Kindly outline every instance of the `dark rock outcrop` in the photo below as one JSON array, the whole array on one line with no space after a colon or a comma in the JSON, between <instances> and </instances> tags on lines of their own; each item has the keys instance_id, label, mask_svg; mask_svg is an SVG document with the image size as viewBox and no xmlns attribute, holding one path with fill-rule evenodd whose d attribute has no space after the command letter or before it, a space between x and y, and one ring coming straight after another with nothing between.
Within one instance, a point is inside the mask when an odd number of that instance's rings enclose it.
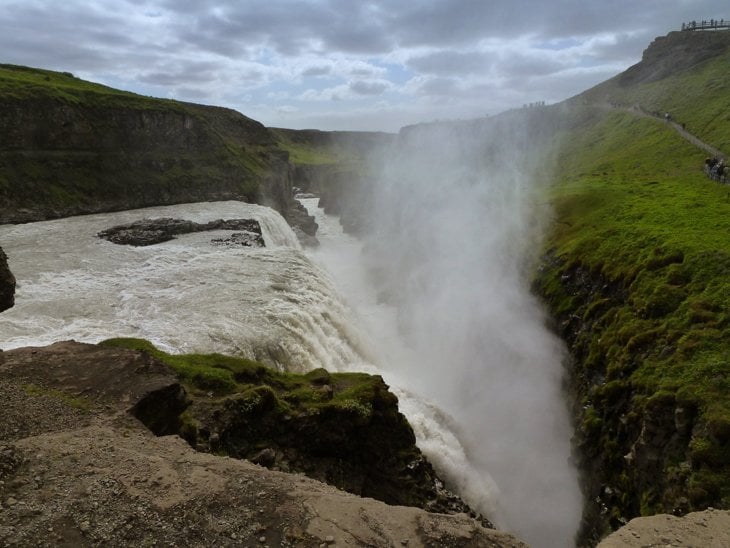
<instances>
[{"instance_id":1,"label":"dark rock outcrop","mask_svg":"<svg viewBox=\"0 0 730 548\"><path fill-rule=\"evenodd\" d=\"M8 266L7 256L0 247L0 312L12 307L14 304L14 298L16 281Z\"/></svg>"},{"instance_id":2,"label":"dark rock outcrop","mask_svg":"<svg viewBox=\"0 0 730 548\"><path fill-rule=\"evenodd\" d=\"M661 37L657 37L643 53L642 61L626 70L618 77L618 81L621 86L630 86L657 81L683 70L689 69L696 65L721 53L730 46L730 32L725 31L713 32L685 32L675 31Z\"/></svg>"},{"instance_id":3,"label":"dark rock outcrop","mask_svg":"<svg viewBox=\"0 0 730 548\"><path fill-rule=\"evenodd\" d=\"M463 501L446 489L431 466L416 446L415 436L405 417L399 412L397 399L380 376L363 381L369 394L366 402L351 400L344 403L337 403L337 395L354 389L331 377L324 369L311 372L306 376L326 403L301 413L288 409L281 398L287 398L267 384L220 399L194 398L187 414L196 424L195 432L188 431L186 437L199 448L247 459L270 468L290 472L299 472L354 494L383 501L389 504L415 506L439 513L473 513Z\"/></svg>"},{"instance_id":4,"label":"dark rock outcrop","mask_svg":"<svg viewBox=\"0 0 730 548\"><path fill-rule=\"evenodd\" d=\"M265 247L259 222L253 219L236 219L224 220L220 219L204 223L200 223L184 220L168 218L159 219L145 219L128 224L115 226L100 232L96 236L117 244L140 246L152 245L174 239L176 235L199 232L218 230L225 230L246 231L226 240L218 239L213 240L214 243L221 243L232 244L249 247Z\"/></svg>"}]
</instances>

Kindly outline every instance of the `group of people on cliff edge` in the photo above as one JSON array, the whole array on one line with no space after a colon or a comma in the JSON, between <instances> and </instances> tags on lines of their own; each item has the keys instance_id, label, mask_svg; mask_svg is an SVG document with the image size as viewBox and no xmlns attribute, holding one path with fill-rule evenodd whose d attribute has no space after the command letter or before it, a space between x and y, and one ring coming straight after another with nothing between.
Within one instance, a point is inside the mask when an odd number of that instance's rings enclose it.
<instances>
[{"instance_id":1,"label":"group of people on cliff edge","mask_svg":"<svg viewBox=\"0 0 730 548\"><path fill-rule=\"evenodd\" d=\"M707 157L705 160L704 170L708 177L723 183L727 182L727 177L728 169L724 158L719 160L715 157L711 158Z\"/></svg>"}]
</instances>

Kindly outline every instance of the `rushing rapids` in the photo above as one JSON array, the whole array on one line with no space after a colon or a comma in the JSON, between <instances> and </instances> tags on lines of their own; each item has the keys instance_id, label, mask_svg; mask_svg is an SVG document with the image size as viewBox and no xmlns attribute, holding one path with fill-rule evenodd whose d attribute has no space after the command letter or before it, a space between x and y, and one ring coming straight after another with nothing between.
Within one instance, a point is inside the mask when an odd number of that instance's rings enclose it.
<instances>
[{"instance_id":1,"label":"rushing rapids","mask_svg":"<svg viewBox=\"0 0 730 548\"><path fill-rule=\"evenodd\" d=\"M329 279L303 254L293 232L279 214L268 208L235 202L220 202L163 207L1 227L0 236L19 280L16 307L0 317L0 343L4 349L41 344L72 338L89 343L115 336L145 337L166 350L229 353L257 359L281 367L305 370L321 366L332 368L358 360L356 334L348 331L347 323L334 320L343 314ZM182 235L174 240L148 247L119 246L95 237L104 228L149 217L176 217L203 223L219 218L254 218L260 222L266 247L258 249L211 246L212 238L230 235L222 230Z\"/></svg>"}]
</instances>

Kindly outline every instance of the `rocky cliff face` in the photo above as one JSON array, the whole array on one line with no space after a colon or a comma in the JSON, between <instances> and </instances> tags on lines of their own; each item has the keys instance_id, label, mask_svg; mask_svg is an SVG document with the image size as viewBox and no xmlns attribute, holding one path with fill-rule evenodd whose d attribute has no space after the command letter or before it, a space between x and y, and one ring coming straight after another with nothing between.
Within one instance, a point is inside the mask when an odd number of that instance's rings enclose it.
<instances>
[{"instance_id":1,"label":"rocky cliff face","mask_svg":"<svg viewBox=\"0 0 730 548\"><path fill-rule=\"evenodd\" d=\"M15 279L8 266L7 257L0 247L0 312L14 306Z\"/></svg>"},{"instance_id":2,"label":"rocky cliff face","mask_svg":"<svg viewBox=\"0 0 730 548\"><path fill-rule=\"evenodd\" d=\"M84 213L121 210L178 203L234 199L268 205L312 231L311 222L297 214L291 191L291 179L287 153L278 148L270 132L261 124L229 109L146 98L80 81L70 75L4 65L0 69L0 77L11 91L5 91L0 112L0 222L25 222ZM18 73L37 79L31 87L16 79Z\"/></svg>"},{"instance_id":3,"label":"rocky cliff face","mask_svg":"<svg viewBox=\"0 0 730 548\"><path fill-rule=\"evenodd\" d=\"M557 322L557 329L570 350L569 379L576 425L574 441L577 460L582 470L586 503L581 538L586 543L593 544L604 535L622 526L635 516L666 512L682 515L691 509L704 508L711 504L722 504L718 493L706 488L697 472L702 466L713 472L723 470L721 459L711 462L696 447L706 435L706 426L698 418L697 402L678 392L660 391L652 392L635 385L624 375L616 375L616 362L625 363L627 368L636 367L655 342L648 338L634 337L626 342L621 359L596 352L597 342L606 336L605 325L617 308L631 299L631 280L611 279L580 264L567 264L546 255L534 285L544 299Z\"/></svg>"},{"instance_id":4,"label":"rocky cliff face","mask_svg":"<svg viewBox=\"0 0 730 548\"><path fill-rule=\"evenodd\" d=\"M706 60L718 55L730 46L730 32L725 31L713 32L689 31L677 31L661 37L657 37L644 52L641 62L629 68L618 77L618 81L621 86L629 86L657 81L683 70L688 69Z\"/></svg>"}]
</instances>

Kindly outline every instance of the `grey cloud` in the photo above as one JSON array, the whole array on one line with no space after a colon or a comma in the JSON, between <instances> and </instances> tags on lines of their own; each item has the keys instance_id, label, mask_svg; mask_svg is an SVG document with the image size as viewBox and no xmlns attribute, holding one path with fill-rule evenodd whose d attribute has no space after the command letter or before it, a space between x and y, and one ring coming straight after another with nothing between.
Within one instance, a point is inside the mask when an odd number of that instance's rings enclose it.
<instances>
[{"instance_id":1,"label":"grey cloud","mask_svg":"<svg viewBox=\"0 0 730 548\"><path fill-rule=\"evenodd\" d=\"M463 75L475 73L482 73L489 69L492 63L489 55L481 52L469 52L442 51L409 59L406 64L411 69L421 73L441 75Z\"/></svg>"},{"instance_id":2,"label":"grey cloud","mask_svg":"<svg viewBox=\"0 0 730 548\"><path fill-rule=\"evenodd\" d=\"M155 70L143 73L137 78L141 81L150 84L164 86L188 86L192 83L204 83L209 82L217 77L216 70L217 66L212 63L199 63L191 62L175 68L171 70Z\"/></svg>"},{"instance_id":3,"label":"grey cloud","mask_svg":"<svg viewBox=\"0 0 730 548\"><path fill-rule=\"evenodd\" d=\"M485 38L514 38L522 34L546 39L575 36L587 36L602 32L634 32L660 28L668 30L679 27L681 21L676 19L678 13L703 17L720 0L699 0L681 8L668 9L665 0L614 0L610 2L578 2L574 0L554 0L548 3L531 0L459 0L422 0L418 2L387 0L348 3L345 10L340 0L297 2L278 0L251 0L233 5L210 1L190 1L166 0L163 4L170 13L180 15L186 26L178 31L185 42L225 55L236 56L252 43L264 42L282 54L293 56L304 51L368 54L387 53L399 47L424 46L458 49Z\"/></svg>"},{"instance_id":4,"label":"grey cloud","mask_svg":"<svg viewBox=\"0 0 730 548\"><path fill-rule=\"evenodd\" d=\"M366 68L357 68L349 71L349 74L353 76L364 77L371 76L375 73L372 69Z\"/></svg>"},{"instance_id":5,"label":"grey cloud","mask_svg":"<svg viewBox=\"0 0 730 548\"><path fill-rule=\"evenodd\" d=\"M388 84L384 82L374 81L364 81L360 80L349 83L349 89L355 93L361 95L379 95L385 92L388 88Z\"/></svg>"},{"instance_id":6,"label":"grey cloud","mask_svg":"<svg viewBox=\"0 0 730 548\"><path fill-rule=\"evenodd\" d=\"M417 92L419 95L432 96L453 96L459 92L458 80L451 78L433 78L425 81L417 88Z\"/></svg>"},{"instance_id":7,"label":"grey cloud","mask_svg":"<svg viewBox=\"0 0 730 548\"><path fill-rule=\"evenodd\" d=\"M168 1L163 3L169 11L183 15L186 27L179 29L182 44L190 44L233 57L252 43L264 43L284 55L294 56L307 51L338 51L348 53L384 53L394 46L378 20L368 13L368 3L351 4L344 10L341 3L313 2L306 3L277 0L254 0L213 10L220 2L186 2Z\"/></svg>"},{"instance_id":8,"label":"grey cloud","mask_svg":"<svg viewBox=\"0 0 730 548\"><path fill-rule=\"evenodd\" d=\"M351 53L370 54L385 53L392 50L395 45L386 25L387 21L381 12L373 7L378 3L359 2L349 4L347 9L342 9L342 3L331 0L330 4L328 25L323 35L327 47L342 51Z\"/></svg>"},{"instance_id":9,"label":"grey cloud","mask_svg":"<svg viewBox=\"0 0 730 548\"><path fill-rule=\"evenodd\" d=\"M306 77L313 77L326 76L332 72L332 67L328 65L319 66L311 67L301 72L301 76Z\"/></svg>"},{"instance_id":10,"label":"grey cloud","mask_svg":"<svg viewBox=\"0 0 730 548\"><path fill-rule=\"evenodd\" d=\"M598 44L593 49L592 54L596 60L605 61L620 61L636 57L638 61L638 56L649 44L655 37L651 32L644 31L630 35L623 33L618 33L616 43L606 44Z\"/></svg>"},{"instance_id":11,"label":"grey cloud","mask_svg":"<svg viewBox=\"0 0 730 548\"><path fill-rule=\"evenodd\" d=\"M77 11L72 4L60 4L52 9L47 8L43 2L16 2L0 7L0 24L3 28L0 38L0 48L5 59L10 58L34 66L42 66L48 68L58 68L67 66L75 70L100 69L108 62L107 37L112 45L129 45L133 43L115 30L112 18L91 10Z\"/></svg>"},{"instance_id":12,"label":"grey cloud","mask_svg":"<svg viewBox=\"0 0 730 548\"><path fill-rule=\"evenodd\" d=\"M175 98L179 98L180 100L195 101L207 101L211 95L209 90L207 88L186 86L175 87Z\"/></svg>"},{"instance_id":13,"label":"grey cloud","mask_svg":"<svg viewBox=\"0 0 730 548\"><path fill-rule=\"evenodd\" d=\"M504 56L500 64L500 74L508 76L513 76L538 77L557 72L565 68L564 62L548 59L543 56L539 57L530 56L514 52L507 56Z\"/></svg>"},{"instance_id":14,"label":"grey cloud","mask_svg":"<svg viewBox=\"0 0 730 548\"><path fill-rule=\"evenodd\" d=\"M174 13L181 12L177 32L179 33L181 46L195 46L206 51L211 51L230 57L235 57L247 51L250 46L265 45L287 55L295 55L305 50L322 29L323 14L316 4L293 4L276 0L264 1L259 0L221 7L217 10L211 9L220 6L220 2L186 2L179 6L177 1L164 3L169 11Z\"/></svg>"},{"instance_id":15,"label":"grey cloud","mask_svg":"<svg viewBox=\"0 0 730 548\"><path fill-rule=\"evenodd\" d=\"M650 28L666 28L660 34L680 26L681 22L676 20L675 8L669 9L664 0L613 0L609 2L578 2L574 0L553 0L546 2L531 0L463 0L456 2L444 0L434 0L426 2L396 3L388 28L402 46L437 46L455 48L486 38L499 38L512 39L521 35L529 35L538 38L578 36L587 36L602 32L635 31ZM698 11L701 4L718 6L719 0L701 0L685 11Z\"/></svg>"}]
</instances>

